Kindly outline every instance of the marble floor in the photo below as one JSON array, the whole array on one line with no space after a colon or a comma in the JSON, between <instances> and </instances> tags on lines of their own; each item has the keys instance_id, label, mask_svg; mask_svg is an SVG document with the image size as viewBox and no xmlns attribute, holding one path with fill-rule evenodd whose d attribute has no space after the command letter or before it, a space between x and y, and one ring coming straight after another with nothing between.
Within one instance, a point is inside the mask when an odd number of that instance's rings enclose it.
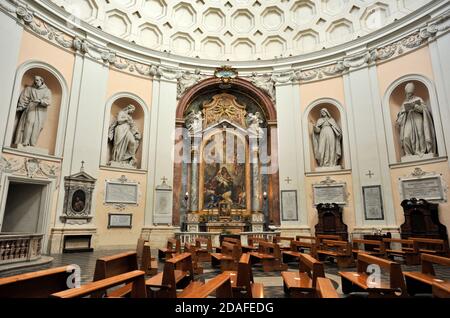
<instances>
[{"instance_id":1,"label":"marble floor","mask_svg":"<svg viewBox=\"0 0 450 318\"><path fill-rule=\"evenodd\" d=\"M80 266L81 270L81 278L82 284L92 281L95 267L96 258L112 255L129 250L108 250L106 251L99 251L79 253L70 253L51 255L54 259L52 263L42 266L24 269L19 269L6 272L0 272L0 277L4 277L43 269L47 268L73 264ZM282 298L287 297L283 290L283 282L280 272L263 272L262 268L256 265L253 268L254 281L263 283L266 298ZM330 278L338 292L343 297L365 297L364 294L343 295L340 286L341 282L336 264L329 262L324 262L326 277ZM197 275L195 279L206 281L211 278L220 273L220 269L212 268L209 263L202 263L204 270L203 274ZM435 266L435 270L438 277L445 279L450 280L450 269L440 266ZM420 271L420 266L410 266L402 265L403 271ZM298 271L298 263L289 263L289 271ZM162 271L163 266L163 262L159 262L159 271ZM349 268L344 271L356 271L356 268ZM431 295L418 295L418 297L431 297ZM151 255L157 255L156 249ZM383 275L383 279L388 277Z\"/></svg>"}]
</instances>

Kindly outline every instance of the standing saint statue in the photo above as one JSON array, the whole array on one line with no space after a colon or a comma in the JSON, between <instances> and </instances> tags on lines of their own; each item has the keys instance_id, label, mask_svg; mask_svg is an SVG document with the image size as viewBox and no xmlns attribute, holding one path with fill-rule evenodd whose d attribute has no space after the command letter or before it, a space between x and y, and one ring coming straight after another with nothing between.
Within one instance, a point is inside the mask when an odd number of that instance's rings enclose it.
<instances>
[{"instance_id":1,"label":"standing saint statue","mask_svg":"<svg viewBox=\"0 0 450 318\"><path fill-rule=\"evenodd\" d=\"M202 113L199 109L197 112L193 111L187 116L186 125L188 129L191 133L198 133L202 131L203 129L203 118Z\"/></svg>"},{"instance_id":2,"label":"standing saint statue","mask_svg":"<svg viewBox=\"0 0 450 318\"><path fill-rule=\"evenodd\" d=\"M414 84L411 82L405 86L406 97L397 116L396 124L400 129L400 139L401 147L404 152L405 156L412 156L417 155L421 157L425 154L436 154L436 149L435 132L432 117L423 99L414 94L415 88Z\"/></svg>"},{"instance_id":3,"label":"standing saint statue","mask_svg":"<svg viewBox=\"0 0 450 318\"><path fill-rule=\"evenodd\" d=\"M135 105L128 105L118 113L117 117L110 126L108 138L113 144L110 164L117 164L120 166L127 166L136 167L137 164L136 155L141 139L141 135L136 126L136 124L131 115L135 110Z\"/></svg>"},{"instance_id":4,"label":"standing saint statue","mask_svg":"<svg viewBox=\"0 0 450 318\"><path fill-rule=\"evenodd\" d=\"M250 113L249 113L247 117L247 122L248 128L247 130L249 134L255 135L258 137L262 137L264 134L264 130L259 125L263 123L263 121L259 112L254 113L256 114Z\"/></svg>"},{"instance_id":5,"label":"standing saint statue","mask_svg":"<svg viewBox=\"0 0 450 318\"><path fill-rule=\"evenodd\" d=\"M14 140L14 144L25 146L34 146L37 144L38 138L44 126L47 115L47 107L50 106L52 97L51 90L47 88L44 79L40 76L34 76L34 80L33 85L25 88L22 92L19 99L17 109L20 118L17 126Z\"/></svg>"},{"instance_id":6,"label":"standing saint statue","mask_svg":"<svg viewBox=\"0 0 450 318\"><path fill-rule=\"evenodd\" d=\"M313 130L313 146L314 156L318 163L319 167L337 167L342 154L341 145L342 132L341 129L326 108L322 108L320 112L321 116L314 125Z\"/></svg>"}]
</instances>

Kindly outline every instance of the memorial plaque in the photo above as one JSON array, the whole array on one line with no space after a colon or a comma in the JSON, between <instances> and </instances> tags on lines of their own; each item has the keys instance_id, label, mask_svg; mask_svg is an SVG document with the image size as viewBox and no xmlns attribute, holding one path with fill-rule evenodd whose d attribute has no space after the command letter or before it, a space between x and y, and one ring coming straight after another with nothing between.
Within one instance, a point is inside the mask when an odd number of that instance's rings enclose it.
<instances>
[{"instance_id":1,"label":"memorial plaque","mask_svg":"<svg viewBox=\"0 0 450 318\"><path fill-rule=\"evenodd\" d=\"M444 196L441 178L440 176L431 176L433 177L411 178L405 179L401 179L401 183L402 199L409 199L413 198L429 200L444 200Z\"/></svg>"},{"instance_id":2,"label":"memorial plaque","mask_svg":"<svg viewBox=\"0 0 450 318\"><path fill-rule=\"evenodd\" d=\"M365 214L365 220L384 220L383 208L381 188L380 184L375 186L363 186L363 195Z\"/></svg>"},{"instance_id":3,"label":"memorial plaque","mask_svg":"<svg viewBox=\"0 0 450 318\"><path fill-rule=\"evenodd\" d=\"M155 196L155 211L153 223L156 224L171 224L172 220L172 188L165 183L164 183L156 187Z\"/></svg>"},{"instance_id":4,"label":"memorial plaque","mask_svg":"<svg viewBox=\"0 0 450 318\"><path fill-rule=\"evenodd\" d=\"M132 228L132 214L117 214L109 213L108 224L108 228Z\"/></svg>"},{"instance_id":5,"label":"memorial plaque","mask_svg":"<svg viewBox=\"0 0 450 318\"><path fill-rule=\"evenodd\" d=\"M136 204L138 203L138 184L134 183L128 183L108 182L107 180L106 187L106 193L105 202L108 203Z\"/></svg>"},{"instance_id":6,"label":"memorial plaque","mask_svg":"<svg viewBox=\"0 0 450 318\"><path fill-rule=\"evenodd\" d=\"M345 184L337 184L335 185L328 185L324 186L320 185L313 185L314 201L314 205L317 205L321 203L327 203L346 204L346 197Z\"/></svg>"},{"instance_id":7,"label":"memorial plaque","mask_svg":"<svg viewBox=\"0 0 450 318\"><path fill-rule=\"evenodd\" d=\"M297 202L297 191L295 190L282 190L281 193L281 203L282 217L282 221L298 221Z\"/></svg>"}]
</instances>

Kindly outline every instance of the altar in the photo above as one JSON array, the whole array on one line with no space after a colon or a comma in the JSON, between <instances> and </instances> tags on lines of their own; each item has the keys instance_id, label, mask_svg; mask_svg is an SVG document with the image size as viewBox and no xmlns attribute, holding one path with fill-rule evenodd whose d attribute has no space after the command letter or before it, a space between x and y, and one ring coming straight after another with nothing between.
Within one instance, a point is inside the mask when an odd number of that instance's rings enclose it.
<instances>
[{"instance_id":1,"label":"altar","mask_svg":"<svg viewBox=\"0 0 450 318\"><path fill-rule=\"evenodd\" d=\"M217 222L207 222L206 225L207 232L230 232L228 233L238 234L242 232L245 232L245 228L248 224L241 222L227 222L219 221Z\"/></svg>"}]
</instances>

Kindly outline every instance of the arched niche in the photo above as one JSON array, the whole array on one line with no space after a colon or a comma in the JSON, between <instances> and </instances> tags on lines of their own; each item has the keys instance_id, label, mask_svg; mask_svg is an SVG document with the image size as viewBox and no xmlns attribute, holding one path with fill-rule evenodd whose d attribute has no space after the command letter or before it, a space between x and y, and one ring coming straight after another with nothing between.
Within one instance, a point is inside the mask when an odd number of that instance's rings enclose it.
<instances>
[{"instance_id":1,"label":"arched niche","mask_svg":"<svg viewBox=\"0 0 450 318\"><path fill-rule=\"evenodd\" d=\"M341 166L341 169L350 169L350 158L347 126L347 122L345 110L339 102L333 99L328 98L324 98L315 101L307 107L303 115L303 122L302 124L305 136L308 136L308 142L304 143L305 167L306 172L315 172L319 170L319 165L314 157L313 144L313 129L314 125L321 116L320 112L323 108L327 109L330 114L334 119L339 127L340 127L342 132L341 145L341 156L337 164ZM340 169L338 168L333 170ZM321 171L327 170L325 169Z\"/></svg>"},{"instance_id":2,"label":"arched niche","mask_svg":"<svg viewBox=\"0 0 450 318\"><path fill-rule=\"evenodd\" d=\"M47 109L46 118L42 130L39 135L37 142L35 146L36 150L30 149L23 149L31 152L36 151L37 154L46 154L54 156L62 156L64 133L65 126L66 126L68 90L66 82L60 72L51 66L43 62L35 61L30 61L21 65L17 70L10 110L7 134L5 141L7 147L11 146L16 147L15 142L17 127L20 117L17 111L17 106L21 93L25 88L33 85L34 77L39 76L43 78L46 85L51 92L51 102Z\"/></svg>"},{"instance_id":3,"label":"arched niche","mask_svg":"<svg viewBox=\"0 0 450 318\"><path fill-rule=\"evenodd\" d=\"M390 164L402 162L402 157L404 153L401 147L400 140L400 132L399 128L396 124L397 116L401 109L406 97L405 88L408 83L413 83L415 87L414 95L422 98L432 116L435 133L436 143L436 152L435 156L441 157L446 155L444 143L438 102L433 83L427 78L421 75L412 74L404 76L395 81L388 87L383 100L383 112L389 157ZM422 159L429 159L434 156L428 155ZM416 160L422 160L420 157Z\"/></svg>"},{"instance_id":4,"label":"arched niche","mask_svg":"<svg viewBox=\"0 0 450 318\"><path fill-rule=\"evenodd\" d=\"M110 126L117 117L118 113L129 105L134 105L135 110L132 117L141 136L139 147L136 153L136 160L137 162L136 169L146 169L148 141L149 118L148 109L146 103L138 96L134 94L122 92L114 95L107 101L105 111L104 134L102 148L102 154L101 165L106 166L110 166L112 148L113 144L109 141L108 136Z\"/></svg>"}]
</instances>

